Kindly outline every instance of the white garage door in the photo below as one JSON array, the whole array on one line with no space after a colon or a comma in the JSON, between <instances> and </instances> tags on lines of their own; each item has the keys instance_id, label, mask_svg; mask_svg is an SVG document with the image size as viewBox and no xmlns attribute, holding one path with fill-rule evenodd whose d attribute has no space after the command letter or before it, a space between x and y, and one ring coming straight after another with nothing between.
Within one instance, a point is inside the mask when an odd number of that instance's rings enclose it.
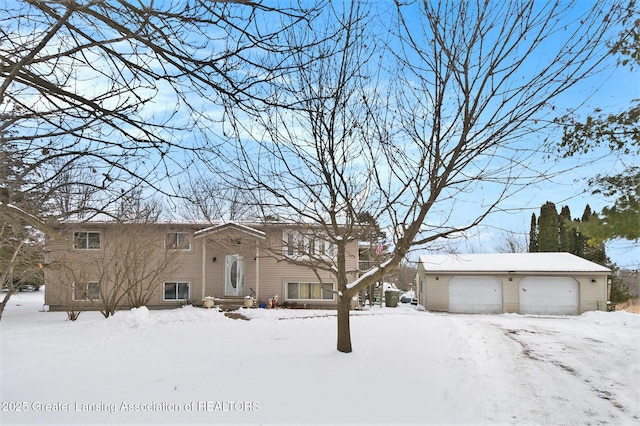
<instances>
[{"instance_id":1,"label":"white garage door","mask_svg":"<svg viewBox=\"0 0 640 426\"><path fill-rule=\"evenodd\" d=\"M448 288L449 296L449 311L459 313L502 313L502 283L496 277L474 276L455 276L450 279Z\"/></svg>"},{"instance_id":2,"label":"white garage door","mask_svg":"<svg viewBox=\"0 0 640 426\"><path fill-rule=\"evenodd\" d=\"M520 314L574 315L578 313L578 285L576 281L568 277L525 277L520 282L519 288Z\"/></svg>"}]
</instances>

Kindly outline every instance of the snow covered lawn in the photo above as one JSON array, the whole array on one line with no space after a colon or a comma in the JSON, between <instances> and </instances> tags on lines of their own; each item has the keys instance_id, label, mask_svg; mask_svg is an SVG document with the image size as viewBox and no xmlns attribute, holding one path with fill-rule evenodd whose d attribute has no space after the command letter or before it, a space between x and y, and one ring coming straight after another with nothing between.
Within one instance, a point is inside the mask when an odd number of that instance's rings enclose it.
<instances>
[{"instance_id":1,"label":"snow covered lawn","mask_svg":"<svg viewBox=\"0 0 640 426\"><path fill-rule=\"evenodd\" d=\"M153 424L216 423L333 423L410 423L433 424L451 423L564 424L640 424L640 315L623 312L613 313L594 312L575 317L539 317L516 315L455 315L424 312L413 307L379 308L355 313L352 318L353 354L335 352L336 312L305 310L240 310L251 320L231 319L216 311L189 307L170 311L127 310L106 321L99 313L83 313L77 322L65 321L66 313L42 312L42 291L13 296L0 323L1 340L1 424L43 424L140 423Z\"/></svg>"}]
</instances>

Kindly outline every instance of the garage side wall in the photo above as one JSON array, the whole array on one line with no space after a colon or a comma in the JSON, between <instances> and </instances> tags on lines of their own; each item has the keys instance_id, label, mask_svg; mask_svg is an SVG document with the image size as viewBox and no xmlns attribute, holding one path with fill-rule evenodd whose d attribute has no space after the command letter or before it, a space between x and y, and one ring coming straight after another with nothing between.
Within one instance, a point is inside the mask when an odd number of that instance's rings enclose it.
<instances>
[{"instance_id":1,"label":"garage side wall","mask_svg":"<svg viewBox=\"0 0 640 426\"><path fill-rule=\"evenodd\" d=\"M448 287L451 276L445 275L440 275L436 276L432 275L426 275L426 304L425 308L430 311L441 311L445 312L449 310L449 294Z\"/></svg>"},{"instance_id":2,"label":"garage side wall","mask_svg":"<svg viewBox=\"0 0 640 426\"><path fill-rule=\"evenodd\" d=\"M589 311L596 311L594 310L606 311L607 307L606 303L607 299L607 282L608 276L604 275L600 276L591 276L581 276L575 277L579 284L580 297L579 310L579 314Z\"/></svg>"}]
</instances>

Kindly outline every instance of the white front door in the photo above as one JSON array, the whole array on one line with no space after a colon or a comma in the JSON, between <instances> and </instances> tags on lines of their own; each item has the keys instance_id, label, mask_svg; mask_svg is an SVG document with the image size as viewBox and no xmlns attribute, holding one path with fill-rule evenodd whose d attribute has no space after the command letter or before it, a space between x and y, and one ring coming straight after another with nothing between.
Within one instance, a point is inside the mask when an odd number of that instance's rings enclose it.
<instances>
[{"instance_id":1,"label":"white front door","mask_svg":"<svg viewBox=\"0 0 640 426\"><path fill-rule=\"evenodd\" d=\"M244 295L244 261L242 256L236 254L234 255L226 255L225 260L225 296L240 296Z\"/></svg>"}]
</instances>

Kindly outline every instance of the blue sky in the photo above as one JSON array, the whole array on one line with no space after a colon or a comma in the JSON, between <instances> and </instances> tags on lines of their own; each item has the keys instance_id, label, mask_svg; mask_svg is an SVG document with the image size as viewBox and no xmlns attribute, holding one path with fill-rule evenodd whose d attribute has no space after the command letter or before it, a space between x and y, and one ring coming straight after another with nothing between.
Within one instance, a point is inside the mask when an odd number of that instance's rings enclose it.
<instances>
[{"instance_id":1,"label":"blue sky","mask_svg":"<svg viewBox=\"0 0 640 426\"><path fill-rule=\"evenodd\" d=\"M541 168L548 168L555 174L548 180L523 188L500 205L501 209L489 215L482 225L471 231L453 245L458 252L496 252L506 233L515 233L526 243L532 213L538 214L541 205L548 201L554 202L559 210L564 205L569 206L573 217L580 217L587 203L597 212L614 201L591 193L591 189L587 187L587 179L598 174L622 170L625 161L633 161L633 158L620 158L603 148L584 155L565 159L554 163L555 159L548 160L541 155L534 159ZM554 100L555 112L558 117L567 110L578 108L576 115L583 117L597 108L605 112L618 112L628 109L632 100L640 97L640 84L637 72L633 73L627 68L616 67L616 59L612 56L597 75L581 82ZM444 216L451 223L464 223L465 216L472 214L474 204L481 205L484 199L491 200L495 198L498 188L485 187L470 194L462 194L457 201L461 207L450 210L453 216L449 217L449 211L444 211ZM608 245L608 255L621 267L640 268L640 250L636 243L618 241ZM520 142L523 147L537 147L546 137L561 139L561 134L559 130L557 135L535 134ZM552 49L543 50L528 63L532 66L544 66ZM438 244L427 248L437 251L450 250ZM559 30L556 41L561 44L563 33ZM577 4L589 6L591 2L585 1ZM376 3L382 9L389 7L382 3ZM438 221L437 215L427 220ZM524 75L529 70L523 68Z\"/></svg>"},{"instance_id":2,"label":"blue sky","mask_svg":"<svg viewBox=\"0 0 640 426\"><path fill-rule=\"evenodd\" d=\"M532 212L538 214L541 205L548 201L554 202L559 210L564 204L569 207L574 218L579 218L587 204L596 212L613 203L613 199L591 194L592 188L588 187L587 180L598 174L612 174L620 171L631 162L637 163L637 155L621 156L617 153L611 153L606 149L598 149L584 155L563 159L552 165L551 171L558 174L549 180L531 185L517 193L501 204L502 209L492 214L478 227L453 244L454 249L461 252L494 252L502 245L505 233L514 233L520 237L523 242L527 241ZM598 108L604 113L617 113L629 109L633 100L640 98L640 75L637 69L633 72L627 67L616 67L617 57L611 57L602 66L598 74L577 84L554 101L559 116L568 109L576 109L577 118L582 118ZM607 243L607 252L610 258L621 267L636 269L640 268L640 245L636 242L620 240ZM469 195L467 202L478 202L484 198L491 199L494 194L488 189L486 193ZM533 146L540 143L541 139L549 135L540 135L540 140L534 137L529 141L522 142ZM595 2L583 1L577 3L578 8L586 9ZM437 244L433 248L436 252L450 250ZM465 208L453 211L453 215L465 215ZM545 52L541 50L539 58L544 61ZM545 160L540 158L541 167L546 167ZM562 133L558 132L554 137L559 141Z\"/></svg>"},{"instance_id":3,"label":"blue sky","mask_svg":"<svg viewBox=\"0 0 640 426\"><path fill-rule=\"evenodd\" d=\"M502 229L518 233L529 232L531 212L538 216L540 206L547 201L554 202L559 210L564 205L569 206L573 217L580 217L587 203L596 212L613 203L611 198L591 194L587 180L597 174L605 174L623 169L630 162L638 163L637 156L621 156L617 153L611 153L606 149L598 149L591 153L574 158L563 159L557 164L556 170L569 170L547 182L532 186L508 201L505 205L512 206L517 210L510 212L499 212L489 217L476 235L460 245L460 250L484 252L500 245ZM576 86L570 95L564 98L569 106L573 99L578 100L588 98L581 110L585 114L597 108L613 113L629 109L632 100L640 98L640 72L614 66L616 60L612 60L609 66L597 77ZM636 269L640 268L640 242L618 240L607 243L607 252L610 258L621 267ZM526 207L518 212L517 207Z\"/></svg>"},{"instance_id":4,"label":"blue sky","mask_svg":"<svg viewBox=\"0 0 640 426\"><path fill-rule=\"evenodd\" d=\"M469 232L453 246L460 252L496 252L506 233L514 233L526 242L532 212L538 214L540 206L548 201L554 202L559 210L564 205L569 206L573 217L580 217L587 203L596 212L611 204L613 200L591 194L591 189L587 185L587 179L601 173L610 173L622 170L625 162L634 161L633 157L621 158L603 148L584 155L563 159L554 164L555 158L549 160L540 155L536 160L540 168L548 168L555 174L547 180L522 189L501 204L501 209L489 215L480 227ZM617 58L611 57L601 68L599 74L581 82L554 100L556 116L562 115L566 110L578 108L576 112L578 117L584 117L593 110L599 109L603 112L619 112L629 108L631 101L640 97L640 82L637 72L615 66ZM640 268L640 249L635 242L616 241L608 244L608 253L611 259L621 267ZM474 203L480 206L485 198L489 200L495 198L497 188L487 187L459 199L460 208L452 210L453 217L447 218L450 222L464 222L465 216L473 212ZM556 135L542 134L530 135L527 140L521 140L521 146L538 146L547 137L561 139L559 130ZM529 65L534 66L544 66L549 51L541 50L538 56L533 57ZM440 243L430 249L437 251L450 249L441 248ZM578 6L590 6L590 1L578 2ZM559 30L557 43L561 43L562 32ZM385 8L385 3L377 3L381 8Z\"/></svg>"},{"instance_id":5,"label":"blue sky","mask_svg":"<svg viewBox=\"0 0 640 426\"><path fill-rule=\"evenodd\" d=\"M638 160L634 158L620 158L602 149L579 157L565 159L552 166L552 170L559 173L550 180L532 185L520 191L501 205L502 209L490 215L478 229L468 233L455 247L462 252L495 252L505 233L513 232L525 240L528 232L531 214L538 213L540 206L547 201L553 201L559 209L568 204L574 217L580 217L587 203L597 212L614 200L593 195L587 185L587 179L599 173L608 173L621 170L625 162ZM632 100L640 98L640 79L637 72L615 66L616 57L611 59L598 76L580 83L559 98L556 105L559 111L581 105L578 113L583 115L597 108L605 112L617 112L628 109ZM609 247L608 254L617 265L632 268L640 268L640 248L636 242L613 242ZM176 101L169 91L161 91L155 103L150 103L146 112L162 118L173 111ZM484 197L491 199L495 195L493 188L470 195L460 203L472 206L474 202L482 203ZM215 131L223 131L214 127L220 108L212 107L210 112L213 117L210 136L216 138ZM453 211L453 222L463 218L467 211L460 209ZM158 164L152 159L147 159L147 166L152 173ZM541 140L534 137L529 141L522 141L522 144L539 144ZM176 153L175 162L178 166L182 163L183 153ZM391 3L374 3L381 8L394 8ZM181 135L187 140L198 142L193 134ZM540 166L547 166L543 158L539 158ZM578 5L590 5L591 1L583 1ZM176 120L186 118L177 114ZM173 183L166 181L167 187ZM544 53L539 58L544 60Z\"/></svg>"}]
</instances>

